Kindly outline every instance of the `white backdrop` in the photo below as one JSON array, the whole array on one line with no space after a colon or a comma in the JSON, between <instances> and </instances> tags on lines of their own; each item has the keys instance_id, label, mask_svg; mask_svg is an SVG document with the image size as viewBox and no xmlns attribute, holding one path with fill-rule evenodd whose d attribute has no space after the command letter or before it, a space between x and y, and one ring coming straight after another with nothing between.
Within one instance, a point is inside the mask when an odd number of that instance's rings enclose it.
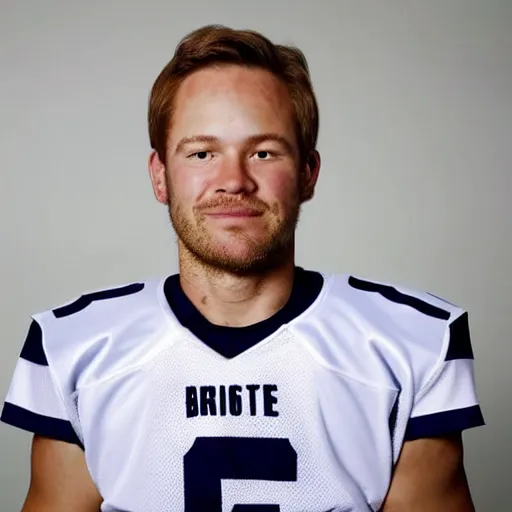
<instances>
[{"instance_id":1,"label":"white backdrop","mask_svg":"<svg viewBox=\"0 0 512 512\"><path fill-rule=\"evenodd\" d=\"M511 0L350 1L236 0L156 1L0 0L0 172L1 288L0 395L4 398L27 327L30 313L56 305L88 290L176 271L175 243L165 209L154 202L147 174L146 103L155 76L172 55L176 43L187 31L211 22L260 30L277 42L297 44L308 56L321 110L320 147L323 165L316 199L306 207L299 228L298 261L301 265L395 282L440 294L470 310L479 393L488 426L466 434L466 462L478 511L511 510L509 472L512 457L511 343L512 177L512 4ZM30 435L0 425L0 511L18 511L28 484Z\"/></svg>"}]
</instances>

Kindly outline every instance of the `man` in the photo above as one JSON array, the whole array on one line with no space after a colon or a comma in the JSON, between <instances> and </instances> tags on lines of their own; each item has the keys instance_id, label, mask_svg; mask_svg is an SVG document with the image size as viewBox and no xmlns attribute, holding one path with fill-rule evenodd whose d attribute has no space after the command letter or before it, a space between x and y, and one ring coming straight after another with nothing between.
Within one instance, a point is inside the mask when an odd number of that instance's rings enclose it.
<instances>
[{"instance_id":1,"label":"man","mask_svg":"<svg viewBox=\"0 0 512 512\"><path fill-rule=\"evenodd\" d=\"M466 312L431 295L345 275L328 275L297 268L294 258L294 234L301 205L313 197L321 163L317 149L318 111L305 60L297 49L274 45L258 33L208 26L187 35L154 84L149 103L150 175L157 200L168 207L179 245L179 275L88 294L58 308L34 315L3 410L3 421L34 432L31 483L23 511L229 512L422 511L464 512L473 509L463 465L461 431L483 424L474 386L472 353Z\"/></svg>"}]
</instances>

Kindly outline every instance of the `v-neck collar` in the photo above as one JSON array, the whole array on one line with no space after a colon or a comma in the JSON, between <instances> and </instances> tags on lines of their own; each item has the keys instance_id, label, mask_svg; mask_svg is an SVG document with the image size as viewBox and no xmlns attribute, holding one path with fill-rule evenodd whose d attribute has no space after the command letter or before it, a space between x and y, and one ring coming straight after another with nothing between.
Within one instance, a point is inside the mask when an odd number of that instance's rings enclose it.
<instances>
[{"instance_id":1,"label":"v-neck collar","mask_svg":"<svg viewBox=\"0 0 512 512\"><path fill-rule=\"evenodd\" d=\"M255 324L243 327L231 327L215 325L208 321L196 308L184 292L181 286L178 274L170 276L164 282L164 293L170 308L181 325L187 329L210 348L226 358L233 358L254 346L274 333L283 325L288 323L301 314L312 305L319 295L323 287L324 281L323 276L319 273L296 267L293 287L289 300L282 308L269 318Z\"/></svg>"}]
</instances>

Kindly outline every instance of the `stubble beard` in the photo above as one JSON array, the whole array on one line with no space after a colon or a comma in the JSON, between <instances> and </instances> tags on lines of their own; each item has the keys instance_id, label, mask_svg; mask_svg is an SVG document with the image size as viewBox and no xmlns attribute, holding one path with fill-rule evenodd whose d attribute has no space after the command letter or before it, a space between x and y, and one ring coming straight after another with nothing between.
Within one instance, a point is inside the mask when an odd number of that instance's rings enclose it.
<instances>
[{"instance_id":1,"label":"stubble beard","mask_svg":"<svg viewBox=\"0 0 512 512\"><path fill-rule=\"evenodd\" d=\"M180 243L196 262L214 271L246 276L262 274L283 264L288 257L293 253L296 229L300 215L300 202L296 199L292 199L285 209L286 213L283 219L278 219L277 208L270 207L269 212L274 222L269 222L264 231L265 236L253 236L242 229L231 228L229 236L234 238L235 245L245 245L245 250L238 254L231 250L228 242L223 243L215 238L208 230L204 219L197 215L189 217L175 198L171 198L168 205L170 219Z\"/></svg>"}]
</instances>

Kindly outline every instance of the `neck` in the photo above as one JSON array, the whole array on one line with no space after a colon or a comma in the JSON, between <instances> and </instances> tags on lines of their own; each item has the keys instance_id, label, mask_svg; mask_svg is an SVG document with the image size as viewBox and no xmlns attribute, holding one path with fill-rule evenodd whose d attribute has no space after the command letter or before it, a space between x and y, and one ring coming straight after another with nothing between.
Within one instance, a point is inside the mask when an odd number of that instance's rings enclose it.
<instances>
[{"instance_id":1,"label":"neck","mask_svg":"<svg viewBox=\"0 0 512 512\"><path fill-rule=\"evenodd\" d=\"M198 261L180 246L179 255L180 283L184 292L195 306L207 320L216 325L240 327L251 325L269 318L286 304L291 294L294 276L294 260L293 253L277 267L269 269L263 273L252 275L239 275L214 269Z\"/></svg>"}]
</instances>

